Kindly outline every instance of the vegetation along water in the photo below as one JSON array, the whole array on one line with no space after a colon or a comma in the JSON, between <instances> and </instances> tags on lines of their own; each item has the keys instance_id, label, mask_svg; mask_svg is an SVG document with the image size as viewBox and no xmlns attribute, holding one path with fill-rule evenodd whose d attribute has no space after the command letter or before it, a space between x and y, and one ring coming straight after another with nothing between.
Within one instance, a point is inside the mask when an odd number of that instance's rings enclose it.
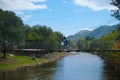
<instances>
[{"instance_id":1,"label":"vegetation along water","mask_svg":"<svg viewBox=\"0 0 120 80\"><path fill-rule=\"evenodd\" d=\"M40 66L32 67L27 67L19 68L13 71L8 71L0 73L0 80L119 80L120 78L119 74L114 73L108 64L107 66L102 59L96 55L89 53L81 52L75 53L77 52L71 52L69 56L67 56L56 62L54 62L46 64Z\"/></svg>"},{"instance_id":2,"label":"vegetation along water","mask_svg":"<svg viewBox=\"0 0 120 80\"><path fill-rule=\"evenodd\" d=\"M120 52L118 51L108 52L110 51L102 52L93 52L97 54L98 55L94 55L89 53L79 52L81 53L75 53L79 55L70 55L54 63L52 63L40 66L43 63L47 63L58 60L60 58L66 55L67 54L61 53L53 53L62 50L64 51L64 45L61 45L65 36L60 32L56 31L54 31L49 27L45 25L35 25L31 26L23 23L23 20L19 17L13 12L0 9L0 72L0 80L31 80L29 79L35 80L39 79L44 80L88 80L120 80L120 78L116 75L120 73ZM101 34L100 36L92 36L92 33L84 36L81 39L78 35L76 40L66 38L68 42L67 41L68 45L66 45L66 50L72 49L81 50L120 50L120 23L117 24L112 26L115 26L115 29L109 33L105 35ZM113 12L112 16L116 18L116 19L120 21L120 0L112 0L111 4L117 7L117 9L113 10ZM38 49L45 50L45 52L27 51L29 52L25 51L17 52L24 49L27 49L25 50L32 49ZM100 33L99 29L97 32L95 30L95 34ZM35 67L29 67L34 65L39 65ZM9 70L13 70L14 71L9 71Z\"/></svg>"}]
</instances>

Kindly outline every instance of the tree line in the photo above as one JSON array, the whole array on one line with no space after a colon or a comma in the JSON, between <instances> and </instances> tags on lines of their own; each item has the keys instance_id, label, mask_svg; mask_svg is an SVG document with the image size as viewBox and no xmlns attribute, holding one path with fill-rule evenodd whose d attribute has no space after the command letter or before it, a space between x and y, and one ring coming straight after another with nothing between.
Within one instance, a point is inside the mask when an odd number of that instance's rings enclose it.
<instances>
[{"instance_id":1,"label":"tree line","mask_svg":"<svg viewBox=\"0 0 120 80\"><path fill-rule=\"evenodd\" d=\"M95 39L97 38L87 36L85 39L78 39L76 43L76 47L79 49L120 49L119 45L120 47L120 24L118 24L114 26L117 26L117 29L116 29L111 33L110 34L99 39ZM112 10L112 16L116 18L118 20L120 20L120 0L112 0L112 3L110 3L116 7L116 9L114 10Z\"/></svg>"},{"instance_id":2,"label":"tree line","mask_svg":"<svg viewBox=\"0 0 120 80\"><path fill-rule=\"evenodd\" d=\"M116 25L118 26L117 29L113 30L111 33L106 36L104 36L101 38L96 38L87 36L85 39L79 38L76 42L76 48L86 50L103 50L114 49L118 49L119 50L120 49L119 45L120 47L120 43L119 40L120 42L119 37L120 36L119 33L120 33L119 29L120 25Z\"/></svg>"},{"instance_id":3,"label":"tree line","mask_svg":"<svg viewBox=\"0 0 120 80\"><path fill-rule=\"evenodd\" d=\"M101 38L97 39L96 38L87 36L85 39L78 39L76 42L76 47L79 49L86 49L84 50L89 49L100 50L105 49L103 50L107 49L120 50L120 23L116 25L114 25L118 27L109 34L108 35ZM103 58L107 60L107 61L113 68L116 72L120 72L120 52L105 52L101 54L100 54ZM120 0L112 0L112 3L111 4L117 7L117 9L112 11L113 12L112 15L114 17L118 20L120 20Z\"/></svg>"},{"instance_id":4,"label":"tree line","mask_svg":"<svg viewBox=\"0 0 120 80\"><path fill-rule=\"evenodd\" d=\"M49 27L48 27L44 25L37 25L31 26L24 24L21 18L17 16L16 15L14 12L10 11L5 11L1 9L0 10L0 49L3 50L5 49L3 48L7 48L7 50L11 49L15 49L15 48L19 49L23 48L42 49L52 50L56 50L60 49L62 40L63 40L63 36L64 36L62 33L54 31Z\"/></svg>"}]
</instances>

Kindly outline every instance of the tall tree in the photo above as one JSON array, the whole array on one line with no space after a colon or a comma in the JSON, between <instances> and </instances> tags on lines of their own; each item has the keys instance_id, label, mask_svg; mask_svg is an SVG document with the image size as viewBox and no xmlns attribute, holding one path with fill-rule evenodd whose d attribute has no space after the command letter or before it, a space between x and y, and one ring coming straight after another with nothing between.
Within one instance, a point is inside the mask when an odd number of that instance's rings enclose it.
<instances>
[{"instance_id":1,"label":"tall tree","mask_svg":"<svg viewBox=\"0 0 120 80\"><path fill-rule=\"evenodd\" d=\"M4 55L5 58L6 56L5 52L6 50L6 46L7 42L14 42L21 41L23 36L22 33L23 26L22 28L23 24L23 23L21 19L22 18L17 17L14 12L8 11L3 11L1 8L0 10L0 41L2 44L3 51Z\"/></svg>"},{"instance_id":2,"label":"tall tree","mask_svg":"<svg viewBox=\"0 0 120 80\"><path fill-rule=\"evenodd\" d=\"M22 28L23 24L23 23L21 19L22 18L17 17L14 12L8 11L4 11L0 9L0 35L2 39L0 40L2 41L6 41L4 40L11 41L17 41L21 40L22 29L23 27Z\"/></svg>"},{"instance_id":3,"label":"tall tree","mask_svg":"<svg viewBox=\"0 0 120 80\"><path fill-rule=\"evenodd\" d=\"M112 17L113 15L116 19L120 20L120 0L112 0L112 3L110 3L116 7L118 8L114 10L113 9L113 13Z\"/></svg>"},{"instance_id":4,"label":"tall tree","mask_svg":"<svg viewBox=\"0 0 120 80\"><path fill-rule=\"evenodd\" d=\"M112 0L112 3L111 4L117 7L117 9L112 11L114 12L113 15L116 19L120 20L120 0ZM119 35L117 37L116 44L120 44L120 25L118 25L118 31Z\"/></svg>"}]
</instances>

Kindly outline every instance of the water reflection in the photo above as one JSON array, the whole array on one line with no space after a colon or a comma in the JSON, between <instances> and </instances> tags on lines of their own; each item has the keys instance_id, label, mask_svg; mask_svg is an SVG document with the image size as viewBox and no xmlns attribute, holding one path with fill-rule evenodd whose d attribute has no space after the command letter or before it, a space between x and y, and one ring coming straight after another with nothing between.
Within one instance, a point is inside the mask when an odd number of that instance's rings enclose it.
<instances>
[{"instance_id":1,"label":"water reflection","mask_svg":"<svg viewBox=\"0 0 120 80\"><path fill-rule=\"evenodd\" d=\"M104 66L104 80L120 80L120 73L116 73L111 66L107 64L107 65Z\"/></svg>"},{"instance_id":2,"label":"water reflection","mask_svg":"<svg viewBox=\"0 0 120 80\"><path fill-rule=\"evenodd\" d=\"M65 58L60 61L58 61L58 64L62 63L63 66L59 66L57 67L58 69L55 73L53 79L54 80L101 80L103 75L102 76L103 68L103 62L100 58L95 55L90 54L86 53L80 53L82 54L75 55L71 55Z\"/></svg>"},{"instance_id":3,"label":"water reflection","mask_svg":"<svg viewBox=\"0 0 120 80\"><path fill-rule=\"evenodd\" d=\"M4 72L0 73L0 80L52 80L49 78L51 78L55 69L54 67L56 66L56 63L49 63L51 64L47 64L40 66L32 67L28 67L20 68L14 71L12 71Z\"/></svg>"},{"instance_id":4,"label":"water reflection","mask_svg":"<svg viewBox=\"0 0 120 80\"><path fill-rule=\"evenodd\" d=\"M75 53L70 53L73 55L70 55L56 62L51 63L40 66L32 67L27 67L18 69L14 71L4 72L0 73L0 80L120 80L120 76L119 78L118 75L114 74L113 71L110 71L109 66L104 65L104 61L102 59L95 55L87 53L77 53L75 56Z\"/></svg>"}]
</instances>

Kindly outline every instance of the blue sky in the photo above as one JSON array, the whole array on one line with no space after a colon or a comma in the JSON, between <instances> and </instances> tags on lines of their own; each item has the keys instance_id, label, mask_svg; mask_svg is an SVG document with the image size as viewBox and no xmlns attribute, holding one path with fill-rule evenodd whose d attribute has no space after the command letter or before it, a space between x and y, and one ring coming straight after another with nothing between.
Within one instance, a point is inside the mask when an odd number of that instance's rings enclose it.
<instances>
[{"instance_id":1,"label":"blue sky","mask_svg":"<svg viewBox=\"0 0 120 80\"><path fill-rule=\"evenodd\" d=\"M111 16L111 12L109 11L115 8L109 4L112 1L110 0L0 0L0 8L4 10L8 10L13 11L15 12L17 16L21 17L24 23L29 25L31 26L39 24L40 25L45 25L52 28L54 31L58 31L62 33L66 36L74 34L81 30L87 29L92 30L90 29L94 29L98 27L98 25L112 25L117 23L119 22L112 17ZM112 20L110 23L109 20ZM107 20L108 22L108 23L106 22ZM107 23L104 23L105 22Z\"/></svg>"}]
</instances>

